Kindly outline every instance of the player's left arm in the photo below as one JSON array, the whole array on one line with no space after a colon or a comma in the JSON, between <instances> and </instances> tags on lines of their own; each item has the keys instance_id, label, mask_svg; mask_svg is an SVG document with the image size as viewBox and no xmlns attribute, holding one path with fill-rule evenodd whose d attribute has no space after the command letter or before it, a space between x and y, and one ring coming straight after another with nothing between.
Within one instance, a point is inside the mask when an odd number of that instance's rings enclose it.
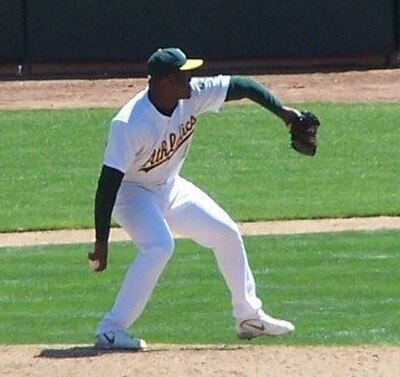
<instances>
[{"instance_id":1,"label":"player's left arm","mask_svg":"<svg viewBox=\"0 0 400 377\"><path fill-rule=\"evenodd\" d=\"M283 105L282 102L261 83L249 77L243 76L231 76L229 85L225 101L229 101L238 100L246 98L259 104L283 120L285 124L292 121L300 116L300 111Z\"/></svg>"}]
</instances>

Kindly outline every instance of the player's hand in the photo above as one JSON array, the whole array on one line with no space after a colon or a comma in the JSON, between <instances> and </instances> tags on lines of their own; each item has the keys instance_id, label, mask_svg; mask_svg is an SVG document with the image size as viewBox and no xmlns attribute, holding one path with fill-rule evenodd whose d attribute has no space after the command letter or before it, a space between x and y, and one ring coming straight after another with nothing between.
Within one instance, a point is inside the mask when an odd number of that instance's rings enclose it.
<instances>
[{"instance_id":1,"label":"player's hand","mask_svg":"<svg viewBox=\"0 0 400 377\"><path fill-rule=\"evenodd\" d=\"M96 240L94 247L94 251L88 253L88 259L89 265L91 269L97 272L101 272L107 268L107 264L108 248L107 242L97 241Z\"/></svg>"}]
</instances>

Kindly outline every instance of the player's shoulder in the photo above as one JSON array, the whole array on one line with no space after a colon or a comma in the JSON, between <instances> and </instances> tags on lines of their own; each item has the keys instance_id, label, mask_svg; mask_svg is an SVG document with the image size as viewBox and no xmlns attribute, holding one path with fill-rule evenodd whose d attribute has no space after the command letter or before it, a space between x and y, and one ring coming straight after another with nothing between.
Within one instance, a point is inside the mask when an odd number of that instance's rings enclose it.
<instances>
[{"instance_id":1,"label":"player's shoulder","mask_svg":"<svg viewBox=\"0 0 400 377\"><path fill-rule=\"evenodd\" d=\"M215 75L217 76L200 77L196 77L192 78L191 83L192 91L196 93L206 92L208 90L212 89L216 87L225 87L229 86L230 78L230 76L226 75Z\"/></svg>"},{"instance_id":2,"label":"player's shoulder","mask_svg":"<svg viewBox=\"0 0 400 377\"><path fill-rule=\"evenodd\" d=\"M112 121L114 123L125 124L130 127L133 127L136 123L140 124L142 119L146 114L148 108L147 93L147 88L137 94L121 108L118 112L114 117Z\"/></svg>"}]
</instances>

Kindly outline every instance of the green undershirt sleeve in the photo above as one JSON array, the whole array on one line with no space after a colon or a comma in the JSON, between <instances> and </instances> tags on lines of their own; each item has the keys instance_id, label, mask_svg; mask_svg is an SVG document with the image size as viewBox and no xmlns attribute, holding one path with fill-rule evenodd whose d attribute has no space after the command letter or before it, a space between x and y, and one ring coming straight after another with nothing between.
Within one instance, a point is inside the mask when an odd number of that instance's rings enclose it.
<instances>
[{"instance_id":1,"label":"green undershirt sleeve","mask_svg":"<svg viewBox=\"0 0 400 377\"><path fill-rule=\"evenodd\" d=\"M269 92L265 86L253 79L245 76L231 76L230 83L225 101L239 100L245 98L250 99L250 100L259 104L273 113L277 115L279 111L283 106L279 99Z\"/></svg>"},{"instance_id":2,"label":"green undershirt sleeve","mask_svg":"<svg viewBox=\"0 0 400 377\"><path fill-rule=\"evenodd\" d=\"M123 173L116 169L103 165L98 184L95 200L95 225L96 241L100 241L107 242L109 237L111 218L112 211L115 203L117 193L124 175Z\"/></svg>"}]
</instances>

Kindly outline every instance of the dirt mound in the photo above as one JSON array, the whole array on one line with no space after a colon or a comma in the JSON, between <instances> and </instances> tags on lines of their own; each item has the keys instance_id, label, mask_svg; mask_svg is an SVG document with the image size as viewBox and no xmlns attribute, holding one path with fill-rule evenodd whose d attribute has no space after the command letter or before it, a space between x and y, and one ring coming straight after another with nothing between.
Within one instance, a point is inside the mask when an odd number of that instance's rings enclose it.
<instances>
[{"instance_id":1,"label":"dirt mound","mask_svg":"<svg viewBox=\"0 0 400 377\"><path fill-rule=\"evenodd\" d=\"M65 377L76 376L95 377L162 376L166 377L209 376L223 377L228 376L271 377L342 377L347 376L362 377L397 377L400 372L398 347L317 347L253 346L186 346L156 345L144 352L99 352L88 346L64 346L12 346L0 347L0 376L20 377L25 376L50 376Z\"/></svg>"}]
</instances>

